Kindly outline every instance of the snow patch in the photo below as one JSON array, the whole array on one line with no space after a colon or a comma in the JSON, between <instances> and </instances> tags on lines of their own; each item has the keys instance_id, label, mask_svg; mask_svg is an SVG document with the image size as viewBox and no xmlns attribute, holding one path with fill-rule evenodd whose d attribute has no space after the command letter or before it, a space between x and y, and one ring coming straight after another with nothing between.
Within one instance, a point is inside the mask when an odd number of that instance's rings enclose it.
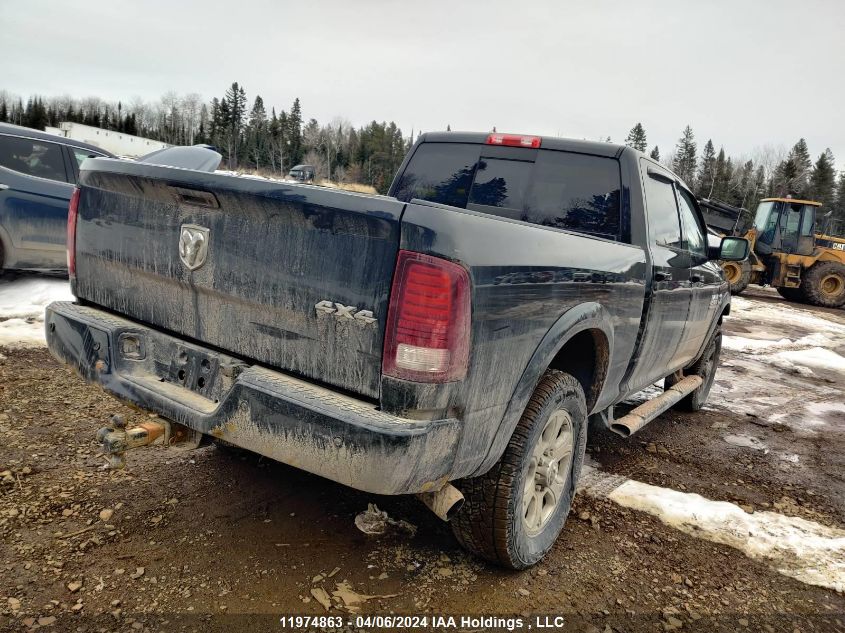
<instances>
[{"instance_id":1,"label":"snow patch","mask_svg":"<svg viewBox=\"0 0 845 633\"><path fill-rule=\"evenodd\" d=\"M845 531L827 527L798 517L791 517L772 512L756 512L750 515L734 504L709 500L697 494L680 492L635 481L629 479L610 492L608 498L624 507L649 513L668 525L695 537L733 547L753 559L765 560L780 573L808 584L829 588L841 592L845 591Z\"/></svg>"},{"instance_id":2,"label":"snow patch","mask_svg":"<svg viewBox=\"0 0 845 633\"><path fill-rule=\"evenodd\" d=\"M762 441L755 437L743 434L737 434L733 435L728 435L723 438L725 442L734 446L748 448L765 452L768 452L768 447Z\"/></svg>"},{"instance_id":3,"label":"snow patch","mask_svg":"<svg viewBox=\"0 0 845 633\"><path fill-rule=\"evenodd\" d=\"M825 414L838 412L841 414L845 414L845 403L827 402L812 402L805 405L807 410L815 415L824 416Z\"/></svg>"},{"instance_id":4,"label":"snow patch","mask_svg":"<svg viewBox=\"0 0 845 633\"><path fill-rule=\"evenodd\" d=\"M750 338L738 336L723 336L722 346L729 350L754 354L783 349L801 349L811 347L837 347L839 343L828 335L820 333L815 333L795 340L783 338L777 340L761 338Z\"/></svg>"},{"instance_id":5,"label":"snow patch","mask_svg":"<svg viewBox=\"0 0 845 633\"><path fill-rule=\"evenodd\" d=\"M811 415L799 417L800 424L793 424L793 418L784 419L783 422L791 426L823 427L828 426L834 426L845 427L845 403L823 402L811 402L804 405L804 409Z\"/></svg>"},{"instance_id":6,"label":"snow patch","mask_svg":"<svg viewBox=\"0 0 845 633\"><path fill-rule=\"evenodd\" d=\"M17 347L45 346L44 323L44 312L47 305L54 301L70 301L74 299L67 280L48 278L23 278L0 283L0 346Z\"/></svg>"},{"instance_id":7,"label":"snow patch","mask_svg":"<svg viewBox=\"0 0 845 633\"><path fill-rule=\"evenodd\" d=\"M723 335L722 341L722 345L724 349L740 352L754 352L767 351L776 348L786 347L792 343L791 339L785 338L778 340L760 339L737 336Z\"/></svg>"},{"instance_id":8,"label":"snow patch","mask_svg":"<svg viewBox=\"0 0 845 633\"><path fill-rule=\"evenodd\" d=\"M16 318L0 321L0 346L4 346L12 348L44 346L46 343L43 319L39 320L28 320Z\"/></svg>"},{"instance_id":9,"label":"snow patch","mask_svg":"<svg viewBox=\"0 0 845 633\"><path fill-rule=\"evenodd\" d=\"M812 347L808 349L784 351L773 354L771 358L771 364L777 365L778 362L784 362L792 365L840 372L845 371L845 359L834 351L820 347Z\"/></svg>"},{"instance_id":10,"label":"snow patch","mask_svg":"<svg viewBox=\"0 0 845 633\"><path fill-rule=\"evenodd\" d=\"M822 317L807 310L793 307L785 302L774 304L756 301L734 295L731 300L731 315L727 318L753 322L770 327L777 324L784 326L787 330L800 326L815 332L824 332L840 336L845 336L845 324Z\"/></svg>"},{"instance_id":11,"label":"snow patch","mask_svg":"<svg viewBox=\"0 0 845 633\"><path fill-rule=\"evenodd\" d=\"M798 365L785 358L772 356L762 359L767 363L780 369L800 375L805 377L809 377L814 375L813 371L807 367Z\"/></svg>"}]
</instances>

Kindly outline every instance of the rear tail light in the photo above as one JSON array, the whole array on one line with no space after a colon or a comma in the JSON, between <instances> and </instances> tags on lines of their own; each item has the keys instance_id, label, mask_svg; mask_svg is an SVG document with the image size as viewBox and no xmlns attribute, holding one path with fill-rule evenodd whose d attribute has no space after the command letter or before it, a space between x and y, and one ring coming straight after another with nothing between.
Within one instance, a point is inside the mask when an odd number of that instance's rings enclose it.
<instances>
[{"instance_id":1,"label":"rear tail light","mask_svg":"<svg viewBox=\"0 0 845 633\"><path fill-rule=\"evenodd\" d=\"M509 134L492 133L487 137L486 144L493 145L497 145L512 146L530 148L539 148L541 145L541 137L537 136L532 136Z\"/></svg>"},{"instance_id":2,"label":"rear tail light","mask_svg":"<svg viewBox=\"0 0 845 633\"><path fill-rule=\"evenodd\" d=\"M67 258L68 272L70 276L75 276L76 272L76 231L80 193L80 188L75 188L71 197L68 211L67 222Z\"/></svg>"},{"instance_id":3,"label":"rear tail light","mask_svg":"<svg viewBox=\"0 0 845 633\"><path fill-rule=\"evenodd\" d=\"M463 267L449 261L415 252L400 250L392 287L384 348L383 375L419 382L449 382L463 379L466 375L470 338L470 285L468 273Z\"/></svg>"}]
</instances>

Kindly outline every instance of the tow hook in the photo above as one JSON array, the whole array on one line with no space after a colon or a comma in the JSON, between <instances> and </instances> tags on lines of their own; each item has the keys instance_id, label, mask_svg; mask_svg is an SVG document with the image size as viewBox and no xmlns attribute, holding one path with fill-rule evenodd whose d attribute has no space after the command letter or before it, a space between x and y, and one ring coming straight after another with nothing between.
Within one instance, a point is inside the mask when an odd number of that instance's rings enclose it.
<instances>
[{"instance_id":1,"label":"tow hook","mask_svg":"<svg viewBox=\"0 0 845 633\"><path fill-rule=\"evenodd\" d=\"M108 469L121 469L125 467L126 461L125 455L126 451L148 445L163 436L163 443L166 447L170 443L171 431L171 423L165 420L153 421L146 421L130 429L126 429L126 421L119 415L113 415L110 420L111 425L98 430L96 436L108 461Z\"/></svg>"}]
</instances>

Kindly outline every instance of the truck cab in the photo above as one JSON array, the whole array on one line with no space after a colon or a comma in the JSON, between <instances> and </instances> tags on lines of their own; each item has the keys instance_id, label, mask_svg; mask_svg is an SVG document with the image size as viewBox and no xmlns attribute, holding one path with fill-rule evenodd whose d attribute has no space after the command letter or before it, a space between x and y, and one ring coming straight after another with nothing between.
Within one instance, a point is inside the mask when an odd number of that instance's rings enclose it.
<instances>
[{"instance_id":1,"label":"truck cab","mask_svg":"<svg viewBox=\"0 0 845 633\"><path fill-rule=\"evenodd\" d=\"M822 204L812 201L782 198L761 199L756 212L753 225L756 235L755 251L761 255L771 255L774 251L808 256L812 255L815 245L816 211Z\"/></svg>"}]
</instances>

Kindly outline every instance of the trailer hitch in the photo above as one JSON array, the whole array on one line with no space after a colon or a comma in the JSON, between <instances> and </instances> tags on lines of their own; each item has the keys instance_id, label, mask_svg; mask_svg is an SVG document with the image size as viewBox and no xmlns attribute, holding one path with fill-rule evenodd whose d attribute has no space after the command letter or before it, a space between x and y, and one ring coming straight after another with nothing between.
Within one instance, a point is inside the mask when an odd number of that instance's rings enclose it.
<instances>
[{"instance_id":1,"label":"trailer hitch","mask_svg":"<svg viewBox=\"0 0 845 633\"><path fill-rule=\"evenodd\" d=\"M126 451L151 444L161 437L165 446L169 445L171 437L171 423L165 420L146 421L128 430L125 420L119 415L113 415L110 419L110 425L97 430L96 438L108 460L108 469L121 469L125 467L126 461L125 455Z\"/></svg>"},{"instance_id":2,"label":"trailer hitch","mask_svg":"<svg viewBox=\"0 0 845 633\"><path fill-rule=\"evenodd\" d=\"M125 453L129 450L150 445L162 438L161 444L165 447L170 447L188 450L198 448L205 437L202 433L191 429L181 424L159 419L145 421L132 428L126 429L127 425L122 416L114 414L110 419L110 425L99 429L96 434L97 442L101 445L103 454L107 457L107 469L123 469L126 465Z\"/></svg>"}]
</instances>

